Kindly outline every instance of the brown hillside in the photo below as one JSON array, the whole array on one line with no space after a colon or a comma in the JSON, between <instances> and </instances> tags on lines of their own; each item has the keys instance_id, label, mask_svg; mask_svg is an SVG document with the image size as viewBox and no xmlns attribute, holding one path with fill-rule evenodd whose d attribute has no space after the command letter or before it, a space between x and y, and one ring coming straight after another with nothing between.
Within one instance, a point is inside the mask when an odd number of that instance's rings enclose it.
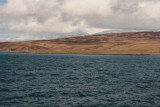
<instances>
[{"instance_id":1,"label":"brown hillside","mask_svg":"<svg viewBox=\"0 0 160 107\"><path fill-rule=\"evenodd\" d=\"M23 52L42 53L61 53L80 54L160 54L160 32L131 32L129 33L124 33L104 34L100 35L84 36L74 37L58 39L46 40L39 40L20 42L0 42L0 51L4 51Z\"/></svg>"}]
</instances>

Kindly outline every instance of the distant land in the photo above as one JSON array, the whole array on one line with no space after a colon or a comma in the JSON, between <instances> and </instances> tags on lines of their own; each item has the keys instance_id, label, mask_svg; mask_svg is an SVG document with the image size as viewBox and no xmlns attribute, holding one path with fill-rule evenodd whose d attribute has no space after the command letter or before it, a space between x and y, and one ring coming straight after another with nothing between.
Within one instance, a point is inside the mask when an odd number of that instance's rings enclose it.
<instances>
[{"instance_id":1,"label":"distant land","mask_svg":"<svg viewBox=\"0 0 160 107\"><path fill-rule=\"evenodd\" d=\"M146 32L132 32L116 33L102 34L98 34L86 36L80 36L64 38L47 40L37 40L18 42L0 42L0 51L11 52L15 52L34 53L50 53L69 54L160 54L160 32L156 32L148 31Z\"/></svg>"}]
</instances>

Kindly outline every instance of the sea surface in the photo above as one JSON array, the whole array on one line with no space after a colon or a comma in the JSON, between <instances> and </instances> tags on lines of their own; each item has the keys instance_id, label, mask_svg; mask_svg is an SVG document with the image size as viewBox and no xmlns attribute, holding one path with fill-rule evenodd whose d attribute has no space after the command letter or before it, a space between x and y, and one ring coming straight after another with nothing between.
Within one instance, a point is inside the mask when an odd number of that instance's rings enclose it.
<instances>
[{"instance_id":1,"label":"sea surface","mask_svg":"<svg viewBox=\"0 0 160 107\"><path fill-rule=\"evenodd\" d=\"M0 55L0 107L118 107L156 107L160 106L160 55L86 55L44 54L18 53L9 53L1 52Z\"/></svg>"}]
</instances>

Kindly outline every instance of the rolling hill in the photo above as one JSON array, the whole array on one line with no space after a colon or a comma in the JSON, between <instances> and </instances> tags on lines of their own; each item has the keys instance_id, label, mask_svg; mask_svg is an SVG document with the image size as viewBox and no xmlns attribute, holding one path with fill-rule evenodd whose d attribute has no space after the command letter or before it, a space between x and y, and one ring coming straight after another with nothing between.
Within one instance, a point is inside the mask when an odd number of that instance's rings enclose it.
<instances>
[{"instance_id":1,"label":"rolling hill","mask_svg":"<svg viewBox=\"0 0 160 107\"><path fill-rule=\"evenodd\" d=\"M0 42L0 51L15 52L37 53L54 53L73 54L160 54L160 32L155 32L150 31L146 32L134 32L116 33L104 34L100 34L85 36L72 37L56 39L46 40L37 40L18 42Z\"/></svg>"}]
</instances>

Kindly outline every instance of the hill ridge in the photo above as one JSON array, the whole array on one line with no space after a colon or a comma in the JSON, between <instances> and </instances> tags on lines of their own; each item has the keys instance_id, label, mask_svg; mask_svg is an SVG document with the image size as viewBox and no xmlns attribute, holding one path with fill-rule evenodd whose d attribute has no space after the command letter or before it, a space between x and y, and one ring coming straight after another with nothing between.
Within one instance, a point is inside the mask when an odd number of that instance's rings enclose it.
<instances>
[{"instance_id":1,"label":"hill ridge","mask_svg":"<svg viewBox=\"0 0 160 107\"><path fill-rule=\"evenodd\" d=\"M36 40L20 42L0 42L0 51L15 52L37 53L57 53L76 54L160 54L160 32L150 31L145 31L141 32L128 32L118 33L100 34L84 36L70 37L57 39L43 40Z\"/></svg>"}]
</instances>

